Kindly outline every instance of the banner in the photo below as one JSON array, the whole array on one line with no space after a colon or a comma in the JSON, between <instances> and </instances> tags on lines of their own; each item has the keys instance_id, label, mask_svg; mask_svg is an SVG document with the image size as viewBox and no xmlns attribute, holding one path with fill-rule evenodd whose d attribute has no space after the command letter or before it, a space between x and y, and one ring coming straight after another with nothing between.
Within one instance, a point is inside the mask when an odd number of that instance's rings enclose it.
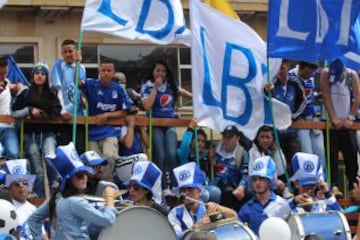
<instances>
[{"instance_id":1,"label":"banner","mask_svg":"<svg viewBox=\"0 0 360 240\"><path fill-rule=\"evenodd\" d=\"M227 15L232 18L241 20L240 19L236 12L234 11L226 0L204 0L204 2L212 7L217 10Z\"/></svg>"},{"instance_id":2,"label":"banner","mask_svg":"<svg viewBox=\"0 0 360 240\"><path fill-rule=\"evenodd\" d=\"M6 4L7 0L0 0L0 9Z\"/></svg>"},{"instance_id":3,"label":"banner","mask_svg":"<svg viewBox=\"0 0 360 240\"><path fill-rule=\"evenodd\" d=\"M158 44L168 44L174 41L181 42L190 46L190 32L185 26L185 20L182 6L180 0L135 0L127 1L105 0L87 0L83 13L81 27L82 31L95 31L105 33L132 40L138 39Z\"/></svg>"},{"instance_id":4,"label":"banner","mask_svg":"<svg viewBox=\"0 0 360 240\"><path fill-rule=\"evenodd\" d=\"M355 36L354 24L360 12L360 7L359 0L318 0L314 1L294 0L269 0L268 23L268 56L273 57L286 58L314 62L318 60L324 60L333 59L342 55L350 51L356 50L360 44Z\"/></svg>"},{"instance_id":5,"label":"banner","mask_svg":"<svg viewBox=\"0 0 360 240\"><path fill-rule=\"evenodd\" d=\"M17 83L21 83L24 85L29 85L29 83L25 76L24 75L21 69L20 69L12 56L8 56L7 60L8 66L8 72L7 77L10 81L10 82L14 84Z\"/></svg>"},{"instance_id":6,"label":"banner","mask_svg":"<svg viewBox=\"0 0 360 240\"><path fill-rule=\"evenodd\" d=\"M192 0L190 7L192 38L192 82L194 115L198 120L200 125L207 126L218 131L223 131L226 126L230 124L236 125L248 138L254 138L258 128L268 120L265 115L263 88L266 82L264 78L266 71L266 46L263 40L248 26L244 23L230 18L198 0ZM284 104L278 102L282 108L276 119L276 126L281 129L289 127L291 123L291 113L289 108Z\"/></svg>"}]
</instances>

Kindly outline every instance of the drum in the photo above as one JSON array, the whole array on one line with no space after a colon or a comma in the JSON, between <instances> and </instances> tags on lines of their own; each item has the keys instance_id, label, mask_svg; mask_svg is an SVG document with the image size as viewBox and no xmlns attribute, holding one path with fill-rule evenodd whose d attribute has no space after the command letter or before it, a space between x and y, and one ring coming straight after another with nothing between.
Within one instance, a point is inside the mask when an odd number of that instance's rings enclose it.
<instances>
[{"instance_id":1,"label":"drum","mask_svg":"<svg viewBox=\"0 0 360 240\"><path fill-rule=\"evenodd\" d=\"M332 211L328 212L322 213L317 213L295 214L290 216L288 220L289 225L291 230L291 240L304 240L306 235L316 235L322 238L320 239L333 240L351 240L351 234L349 226L345 216L341 212Z\"/></svg>"},{"instance_id":2,"label":"drum","mask_svg":"<svg viewBox=\"0 0 360 240\"><path fill-rule=\"evenodd\" d=\"M123 183L130 179L131 175L132 176L134 164L138 161L141 161L148 160L146 155L142 153L138 154L135 154L130 156L124 157L119 157L119 158L115 160L115 169L114 167L115 176Z\"/></svg>"},{"instance_id":3,"label":"drum","mask_svg":"<svg viewBox=\"0 0 360 240\"><path fill-rule=\"evenodd\" d=\"M205 225L198 228L188 230L184 235L183 240L190 240L193 234L200 231L207 231L213 233L217 239L226 240L257 240L257 237L250 229L246 224L240 222L235 218L226 219L220 220L216 222Z\"/></svg>"},{"instance_id":4,"label":"drum","mask_svg":"<svg viewBox=\"0 0 360 240\"><path fill-rule=\"evenodd\" d=\"M161 240L177 240L176 234L166 217L154 209L147 207L135 206L137 207L130 207L126 208L119 212L114 226L103 229L100 234L98 240L112 240L116 239L127 240L142 240L146 239Z\"/></svg>"}]
</instances>

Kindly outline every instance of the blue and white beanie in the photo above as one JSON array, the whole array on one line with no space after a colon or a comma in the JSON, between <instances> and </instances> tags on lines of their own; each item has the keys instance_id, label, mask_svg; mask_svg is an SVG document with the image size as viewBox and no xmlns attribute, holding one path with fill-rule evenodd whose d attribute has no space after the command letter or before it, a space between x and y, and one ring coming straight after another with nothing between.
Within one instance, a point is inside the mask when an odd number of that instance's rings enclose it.
<instances>
[{"instance_id":1,"label":"blue and white beanie","mask_svg":"<svg viewBox=\"0 0 360 240\"><path fill-rule=\"evenodd\" d=\"M324 174L322 166L318 156L313 154L298 152L293 156L292 161L292 166L294 174L290 179L290 180L295 182L296 181L302 186L306 185L315 184L320 180L324 180Z\"/></svg>"},{"instance_id":2,"label":"blue and white beanie","mask_svg":"<svg viewBox=\"0 0 360 240\"><path fill-rule=\"evenodd\" d=\"M56 169L63 179L61 183L61 191L63 191L65 187L66 181L67 179L71 179L77 172L84 171L90 173L88 174L93 174L93 170L89 167L85 166L80 159L78 154L72 142L67 145L61 146L57 146L55 155L47 155L46 158Z\"/></svg>"},{"instance_id":3,"label":"blue and white beanie","mask_svg":"<svg viewBox=\"0 0 360 240\"><path fill-rule=\"evenodd\" d=\"M101 157L100 157L98 153L94 151L86 151L86 152L80 155L80 158L85 165L88 166L93 167L101 165L104 166L108 165L108 160Z\"/></svg>"},{"instance_id":4,"label":"blue and white beanie","mask_svg":"<svg viewBox=\"0 0 360 240\"><path fill-rule=\"evenodd\" d=\"M249 174L248 178L249 182L251 181L253 177L263 177L269 179L270 183L270 188L275 190L277 186L276 182L277 176L276 169L276 165L270 156L264 156L256 159L254 161L251 166L251 169L249 169ZM249 184L249 188L252 188L251 184Z\"/></svg>"},{"instance_id":5,"label":"blue and white beanie","mask_svg":"<svg viewBox=\"0 0 360 240\"><path fill-rule=\"evenodd\" d=\"M23 180L27 180L29 184L28 188L31 193L36 177L36 175L29 175L27 169L27 159L17 159L15 160L10 160L6 161L4 165L5 177L5 187L9 187L14 181Z\"/></svg>"},{"instance_id":6,"label":"blue and white beanie","mask_svg":"<svg viewBox=\"0 0 360 240\"><path fill-rule=\"evenodd\" d=\"M49 68L47 64L43 62L40 62L36 63L33 67L31 72L31 76L33 76L37 71L41 71L47 75L49 75Z\"/></svg>"},{"instance_id":7,"label":"blue and white beanie","mask_svg":"<svg viewBox=\"0 0 360 240\"><path fill-rule=\"evenodd\" d=\"M206 179L206 175L205 174L195 162L190 162L173 169L173 172L176 179L178 185L176 189L177 190L179 190L184 187L194 188L198 188L201 190Z\"/></svg>"},{"instance_id":8,"label":"blue and white beanie","mask_svg":"<svg viewBox=\"0 0 360 240\"><path fill-rule=\"evenodd\" d=\"M161 192L161 185L162 171L153 163L149 161L137 161L134 166L132 175L128 181L123 184L128 185L129 185L131 181L134 181L142 187L152 192L154 202L161 203L162 199Z\"/></svg>"}]
</instances>

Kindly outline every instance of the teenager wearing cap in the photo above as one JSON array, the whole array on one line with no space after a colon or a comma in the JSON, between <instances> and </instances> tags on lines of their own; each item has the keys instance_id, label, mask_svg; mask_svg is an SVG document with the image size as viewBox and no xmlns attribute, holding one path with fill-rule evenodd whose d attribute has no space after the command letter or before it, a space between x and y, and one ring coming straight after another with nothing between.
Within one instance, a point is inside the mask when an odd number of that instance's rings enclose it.
<instances>
[{"instance_id":1,"label":"teenager wearing cap","mask_svg":"<svg viewBox=\"0 0 360 240\"><path fill-rule=\"evenodd\" d=\"M203 184L205 180L205 174L195 162L190 162L173 169L173 172L178 185L175 190L178 190L183 199L183 203L171 210L168 216L168 220L173 227L179 239L181 239L184 231L193 226L200 226L211 222L208 215L217 212L221 212L224 216L226 218L236 217L236 212L231 209L212 202L209 202L205 204L200 201L200 195L203 188Z\"/></svg>"},{"instance_id":2,"label":"teenager wearing cap","mask_svg":"<svg viewBox=\"0 0 360 240\"><path fill-rule=\"evenodd\" d=\"M12 106L12 115L17 118L38 118L43 119L60 117L61 113L61 104L55 93L51 89L49 83L49 71L48 66L44 63L38 62L40 63L35 64L31 72L31 86L22 86L16 97ZM50 154L54 154L57 143L55 134L53 131L54 126L50 124L42 124L35 124L27 125L25 129L24 141L25 143L25 152L27 153L31 168L31 171L37 176L34 191L40 198L48 197L46 195L45 187L52 186L58 176L55 169L49 163L44 163L43 156ZM47 179L44 179L44 167L45 165L47 169Z\"/></svg>"},{"instance_id":3,"label":"teenager wearing cap","mask_svg":"<svg viewBox=\"0 0 360 240\"><path fill-rule=\"evenodd\" d=\"M165 216L167 216L168 212L166 208L160 204L162 200L161 192L161 183L162 173L160 169L153 163L149 161L139 161L135 163L133 173L129 180L124 184L128 186L127 187L130 197L134 204L134 205L147 206L157 210Z\"/></svg>"},{"instance_id":4,"label":"teenager wearing cap","mask_svg":"<svg viewBox=\"0 0 360 240\"><path fill-rule=\"evenodd\" d=\"M295 184L298 194L293 198L288 201L289 205L293 212L297 212L301 213L309 210L312 212L322 212L331 210L338 211L342 210L333 193L324 180L324 174L321 163L317 155L299 152L295 154L292 160L292 164L294 175L290 178ZM324 194L324 199L317 199L315 193L316 189Z\"/></svg>"},{"instance_id":5,"label":"teenager wearing cap","mask_svg":"<svg viewBox=\"0 0 360 240\"><path fill-rule=\"evenodd\" d=\"M74 147L73 142L65 146L61 146L56 149L56 155L46 157L52 163L63 178L59 188L53 194L50 199L45 202L32 214L28 220L29 228L34 238L38 240L41 232L41 225L44 220L49 217L51 222L54 226L55 235L53 239L57 240L72 239L89 239L89 235L87 227L90 223L100 226L105 227L114 225L116 220L116 210L114 206L115 189L111 187L105 188L103 196L105 200L105 207L101 210L96 209L89 201L84 198L84 193L87 187L88 175L93 173L90 167L84 166L79 157L77 152Z\"/></svg>"},{"instance_id":6,"label":"teenager wearing cap","mask_svg":"<svg viewBox=\"0 0 360 240\"><path fill-rule=\"evenodd\" d=\"M232 208L237 211L238 211L241 206L250 198L246 191L246 179L248 175L248 171L249 157L248 153L243 146L239 144L241 132L233 124L226 127L222 133L222 142L214 149L209 150L209 158L211 163L215 168L215 177L210 183L210 185L215 185L221 189L221 199L220 203L225 206Z\"/></svg>"},{"instance_id":7,"label":"teenager wearing cap","mask_svg":"<svg viewBox=\"0 0 360 240\"><path fill-rule=\"evenodd\" d=\"M28 201L27 202L28 193L32 191L36 177L35 175L28 175L27 170L27 159L18 159L16 160L10 160L6 161L4 165L5 174L5 187L7 188L13 204L17 214L17 222L18 224L17 229L18 239L23 240L28 239L31 237L26 224L25 223L28 218L36 209L36 207ZM48 239L47 234L44 227L42 229L42 239Z\"/></svg>"},{"instance_id":8,"label":"teenager wearing cap","mask_svg":"<svg viewBox=\"0 0 360 240\"><path fill-rule=\"evenodd\" d=\"M279 217L285 219L290 215L291 211L286 200L275 194L273 190L277 188L276 183L276 165L270 156L263 156L254 160L249 171L249 184L255 194L252 198L243 205L238 214L240 221L248 224L255 234L259 235L259 229L262 222L269 217Z\"/></svg>"},{"instance_id":9,"label":"teenager wearing cap","mask_svg":"<svg viewBox=\"0 0 360 240\"><path fill-rule=\"evenodd\" d=\"M329 67L324 69L321 75L320 83L324 104L328 113L330 121L333 127L330 131L330 156L331 184L334 186L338 186L339 182L338 171L338 152L341 151L344 157L344 161L346 168L346 175L349 183L348 186L350 190L353 188L353 183L356 183L356 178L358 169L357 158L356 131L350 129L357 114L360 102L360 98L359 79L356 72L350 68L345 68L343 63L340 59L336 59L330 63Z\"/></svg>"}]
</instances>

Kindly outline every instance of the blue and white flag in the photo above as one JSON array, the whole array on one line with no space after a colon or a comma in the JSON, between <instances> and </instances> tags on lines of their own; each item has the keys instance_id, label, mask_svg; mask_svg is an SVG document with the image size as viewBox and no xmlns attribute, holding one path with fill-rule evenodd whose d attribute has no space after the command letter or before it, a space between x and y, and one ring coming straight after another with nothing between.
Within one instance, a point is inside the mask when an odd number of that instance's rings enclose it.
<instances>
[{"instance_id":1,"label":"blue and white flag","mask_svg":"<svg viewBox=\"0 0 360 240\"><path fill-rule=\"evenodd\" d=\"M83 14L81 26L82 31L95 31L105 33L132 40L138 39L158 44L168 44L174 41L182 42L190 46L190 31L186 28L182 5L180 0L169 0L165 1L153 0L130 0L126 1L104 0L87 0Z\"/></svg>"},{"instance_id":2,"label":"blue and white flag","mask_svg":"<svg viewBox=\"0 0 360 240\"><path fill-rule=\"evenodd\" d=\"M15 60L12 56L8 56L7 60L8 66L8 72L7 77L10 81L10 82L14 84L16 83L20 83L24 85L29 85L29 83L22 71L17 64Z\"/></svg>"},{"instance_id":3,"label":"blue and white flag","mask_svg":"<svg viewBox=\"0 0 360 240\"><path fill-rule=\"evenodd\" d=\"M345 66L354 70L359 71L360 71L360 44L359 45L357 51L348 52L343 56L341 58ZM360 43L360 15L359 15L355 24L354 27L357 39L358 42Z\"/></svg>"},{"instance_id":4,"label":"blue and white flag","mask_svg":"<svg viewBox=\"0 0 360 240\"><path fill-rule=\"evenodd\" d=\"M360 12L360 5L359 0L316 0L311 1L297 0L269 0L268 23L268 56L273 57L286 58L313 62L319 60L333 59L351 51L358 49L360 43L355 36L354 24Z\"/></svg>"},{"instance_id":5,"label":"blue and white flag","mask_svg":"<svg viewBox=\"0 0 360 240\"><path fill-rule=\"evenodd\" d=\"M258 128L264 124L267 119L265 115L265 100L263 94L263 88L266 81L264 77L266 70L266 44L251 28L244 23L230 18L198 0L191 0L190 4L192 41L192 82L194 115L199 121L199 125L207 126L218 131L223 131L227 125L236 125L247 137L254 138ZM282 129L288 127L291 123L291 113L287 105L276 102L274 109L276 113L276 127Z\"/></svg>"}]
</instances>

